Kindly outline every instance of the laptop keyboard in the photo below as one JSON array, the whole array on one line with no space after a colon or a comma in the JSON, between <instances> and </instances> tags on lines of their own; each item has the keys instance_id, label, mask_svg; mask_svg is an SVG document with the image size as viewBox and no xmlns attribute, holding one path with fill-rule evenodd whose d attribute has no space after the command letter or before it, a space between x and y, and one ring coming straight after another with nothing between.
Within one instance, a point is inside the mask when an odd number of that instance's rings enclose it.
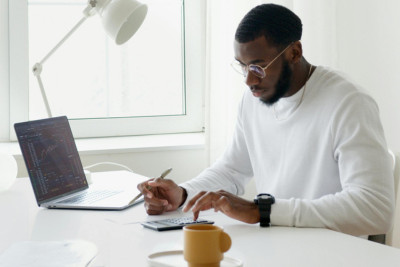
<instances>
[{"instance_id":1,"label":"laptop keyboard","mask_svg":"<svg viewBox=\"0 0 400 267\"><path fill-rule=\"evenodd\" d=\"M84 193L68 199L66 199L62 201L57 202L57 203L80 204L90 204L106 198L110 197L119 193L123 192L123 190L94 190L96 191L86 192Z\"/></svg>"}]
</instances>

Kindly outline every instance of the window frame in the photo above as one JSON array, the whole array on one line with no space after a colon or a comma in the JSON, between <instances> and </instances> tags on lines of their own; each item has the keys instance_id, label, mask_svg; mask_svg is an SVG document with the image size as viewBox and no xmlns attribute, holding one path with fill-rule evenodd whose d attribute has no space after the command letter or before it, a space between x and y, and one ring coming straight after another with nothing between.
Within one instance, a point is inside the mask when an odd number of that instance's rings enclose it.
<instances>
[{"instance_id":1,"label":"window frame","mask_svg":"<svg viewBox=\"0 0 400 267\"><path fill-rule=\"evenodd\" d=\"M206 5L204 0L186 0L182 2L185 10L184 27L184 44L185 76L184 74L186 109L183 115L121 118L93 119L79 119L69 120L75 138L80 138L120 136L198 132L202 132L204 127L203 94L205 83L205 23ZM28 30L28 7L27 0L9 0L9 56L10 60L9 67L10 109L10 140L17 141L13 126L16 122L29 121L29 75L34 75L30 70L28 53L29 49Z\"/></svg>"}]
</instances>

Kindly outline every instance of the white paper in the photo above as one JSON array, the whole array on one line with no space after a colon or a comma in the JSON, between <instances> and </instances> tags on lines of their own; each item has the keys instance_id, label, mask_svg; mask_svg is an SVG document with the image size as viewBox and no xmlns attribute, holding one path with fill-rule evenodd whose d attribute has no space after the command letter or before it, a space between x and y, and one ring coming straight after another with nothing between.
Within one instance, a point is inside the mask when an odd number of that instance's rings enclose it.
<instances>
[{"instance_id":1,"label":"white paper","mask_svg":"<svg viewBox=\"0 0 400 267\"><path fill-rule=\"evenodd\" d=\"M43 241L37 242L33 241L21 242L14 244L0 256L0 267L28 267L48 267L53 266L62 267L87 267L97 254L97 249L96 245L90 242L81 240L66 241Z\"/></svg>"}]
</instances>

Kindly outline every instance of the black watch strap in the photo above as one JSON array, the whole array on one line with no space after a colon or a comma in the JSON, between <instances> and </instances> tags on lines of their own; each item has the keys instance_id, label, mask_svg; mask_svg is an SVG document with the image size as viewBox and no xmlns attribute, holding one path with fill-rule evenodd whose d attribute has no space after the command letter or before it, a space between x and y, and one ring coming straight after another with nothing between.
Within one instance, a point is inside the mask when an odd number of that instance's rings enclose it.
<instances>
[{"instance_id":1,"label":"black watch strap","mask_svg":"<svg viewBox=\"0 0 400 267\"><path fill-rule=\"evenodd\" d=\"M263 227L269 227L271 226L271 222L270 218L272 205L273 204L275 203L275 199L272 195L268 194L258 194L254 200L254 202L258 205L260 216L260 226Z\"/></svg>"},{"instance_id":2,"label":"black watch strap","mask_svg":"<svg viewBox=\"0 0 400 267\"><path fill-rule=\"evenodd\" d=\"M261 205L259 203L260 221L260 226L263 227L270 227L271 225L270 217L271 211L271 204L267 204Z\"/></svg>"}]
</instances>

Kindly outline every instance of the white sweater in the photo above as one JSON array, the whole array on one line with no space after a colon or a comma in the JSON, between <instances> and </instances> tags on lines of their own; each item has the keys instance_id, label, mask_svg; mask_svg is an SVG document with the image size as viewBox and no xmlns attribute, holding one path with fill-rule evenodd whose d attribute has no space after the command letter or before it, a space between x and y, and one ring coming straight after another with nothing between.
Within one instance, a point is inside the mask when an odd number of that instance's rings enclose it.
<instances>
[{"instance_id":1,"label":"white sweater","mask_svg":"<svg viewBox=\"0 0 400 267\"><path fill-rule=\"evenodd\" d=\"M220 158L209 168L204 171L197 177L180 185L188 191L188 200L200 191L214 191L222 189L237 195L243 195L246 183L254 176L258 193L269 193L275 196L276 202L272 207L271 220L272 225L327 228L354 235L369 235L386 233L391 229L394 215L394 181L390 155L389 156L376 102L369 95L342 73L325 67L317 67L307 83L303 100L297 111L296 108L304 88L292 96L280 99L276 106L277 118L285 118L290 115L289 120L275 121L272 108L263 104L247 90L239 106L237 124L233 138Z\"/></svg>"}]
</instances>

